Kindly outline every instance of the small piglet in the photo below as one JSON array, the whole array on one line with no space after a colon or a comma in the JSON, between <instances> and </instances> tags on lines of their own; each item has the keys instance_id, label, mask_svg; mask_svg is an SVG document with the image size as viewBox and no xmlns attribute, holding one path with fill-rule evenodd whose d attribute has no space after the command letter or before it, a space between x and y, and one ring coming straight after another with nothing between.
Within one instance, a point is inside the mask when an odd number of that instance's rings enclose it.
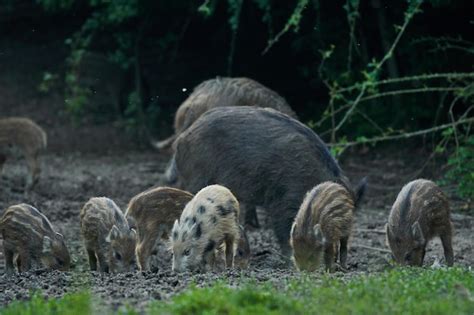
<instances>
[{"instance_id":1,"label":"small piglet","mask_svg":"<svg viewBox=\"0 0 474 315\"><path fill-rule=\"evenodd\" d=\"M80 213L81 230L90 265L90 270L97 270L97 263L99 266L99 270L103 272L120 272L133 271L135 266L135 257L136 231L130 228L128 222L120 209L111 199L103 197L92 198L85 204Z\"/></svg>"},{"instance_id":2,"label":"small piglet","mask_svg":"<svg viewBox=\"0 0 474 315\"><path fill-rule=\"evenodd\" d=\"M0 220L0 232L3 238L4 254L6 265L6 273L14 273L15 263L19 272L23 272L27 271L33 267L45 267L51 269L56 269L64 271L69 270L70 264L70 256L62 235L56 232L47 218L33 206L26 204L19 204L7 208Z\"/></svg>"},{"instance_id":3,"label":"small piglet","mask_svg":"<svg viewBox=\"0 0 474 315\"><path fill-rule=\"evenodd\" d=\"M26 187L29 191L37 182L41 171L38 159L40 154L47 147L47 136L43 129L30 119L18 117L12 117L0 119L0 171L12 148L17 148L23 153L29 168L30 173L26 183Z\"/></svg>"},{"instance_id":4,"label":"small piglet","mask_svg":"<svg viewBox=\"0 0 474 315\"><path fill-rule=\"evenodd\" d=\"M450 210L449 203L445 195L437 185L431 181L422 179L417 179L405 185L399 193L390 213L386 230L387 242L397 263L403 265L422 266L425 254L425 249L429 240L436 236L440 237L443 245L446 262L448 266L452 266L454 258L453 254L452 241L453 228L450 218Z\"/></svg>"},{"instance_id":5,"label":"small piglet","mask_svg":"<svg viewBox=\"0 0 474 315\"><path fill-rule=\"evenodd\" d=\"M150 270L149 258L158 240L168 238L173 225L174 221L178 219L187 203L193 198L192 194L182 190L166 187L159 187L147 190L137 195L130 200L126 213L126 217L132 227L136 227L138 236L138 240L136 248L136 256L138 265L141 270Z\"/></svg>"},{"instance_id":6,"label":"small piglet","mask_svg":"<svg viewBox=\"0 0 474 315\"><path fill-rule=\"evenodd\" d=\"M238 201L228 188L218 185L211 185L200 190L186 206L181 214L180 219L175 221L170 239L173 256L172 270L179 272L187 270L208 270L213 268L215 263L217 250L223 243L225 246L225 263L227 268L233 267L236 248L239 240L239 214L240 210Z\"/></svg>"},{"instance_id":7,"label":"small piglet","mask_svg":"<svg viewBox=\"0 0 474 315\"><path fill-rule=\"evenodd\" d=\"M348 239L351 233L353 222L353 213L356 206L362 196L366 183L364 178L359 185L355 195L344 186L334 182L323 182L308 192L297 214L291 229L290 244L293 250L293 260L298 270L315 271L319 266L321 261L321 257L324 256L325 267L327 271L333 271L333 263L337 257L337 251L339 247L339 254L340 264L342 268L346 267Z\"/></svg>"}]
</instances>

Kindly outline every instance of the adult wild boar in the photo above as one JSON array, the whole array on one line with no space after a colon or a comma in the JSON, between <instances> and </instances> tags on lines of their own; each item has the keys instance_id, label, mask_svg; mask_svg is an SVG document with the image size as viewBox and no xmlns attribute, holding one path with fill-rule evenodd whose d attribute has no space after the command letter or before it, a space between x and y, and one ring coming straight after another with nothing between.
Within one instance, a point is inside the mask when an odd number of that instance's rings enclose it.
<instances>
[{"instance_id":1,"label":"adult wild boar","mask_svg":"<svg viewBox=\"0 0 474 315\"><path fill-rule=\"evenodd\" d=\"M217 107L240 106L252 106L268 108L272 108L290 116L296 118L295 114L283 97L258 82L248 78L242 77L236 78L222 77L218 77L203 82L194 88L190 96L181 104L176 113L174 124L174 135L165 140L153 143L156 148L161 149L169 147L178 136L203 114L207 111Z\"/></svg>"},{"instance_id":2,"label":"adult wild boar","mask_svg":"<svg viewBox=\"0 0 474 315\"><path fill-rule=\"evenodd\" d=\"M312 130L296 120L275 110L241 106L243 107L217 108L209 111L200 118L176 140L176 151L167 171L168 181L176 181L185 189L194 193L203 187L216 183L228 187L235 195L241 204L245 204L247 209L255 209L255 206L262 206L271 218L276 236L284 253L289 255L289 234L292 223L306 193L319 183L326 181L333 181L343 184L353 194L350 184L322 141Z\"/></svg>"}]
</instances>

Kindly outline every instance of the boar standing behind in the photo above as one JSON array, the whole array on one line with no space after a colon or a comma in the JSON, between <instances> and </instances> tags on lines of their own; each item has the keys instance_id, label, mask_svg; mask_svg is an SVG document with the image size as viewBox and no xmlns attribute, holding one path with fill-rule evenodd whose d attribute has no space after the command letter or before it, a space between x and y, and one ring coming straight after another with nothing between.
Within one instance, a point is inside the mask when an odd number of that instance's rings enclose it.
<instances>
[{"instance_id":1,"label":"boar standing behind","mask_svg":"<svg viewBox=\"0 0 474 315\"><path fill-rule=\"evenodd\" d=\"M364 191L366 183L364 178L361 182L356 190L356 195L353 195L348 189L341 185L333 182L325 182L318 185L307 194L297 214L291 230L291 236L290 243L293 249L293 260L298 270L313 271L319 267L322 256L324 256L325 267L327 271L333 271L333 263L337 257L337 251L339 248L339 257L341 268L346 269L347 251L347 247L352 228L354 215L353 212L360 200Z\"/></svg>"},{"instance_id":2,"label":"boar standing behind","mask_svg":"<svg viewBox=\"0 0 474 315\"><path fill-rule=\"evenodd\" d=\"M277 110L294 118L298 118L285 99L272 90L254 80L243 77L238 78L218 77L214 79L207 80L196 86L191 94L180 106L175 115L174 128L175 134L167 139L153 144L156 148L161 149L169 147L178 136L189 127L203 114L210 109L218 107L241 106L247 106L268 107Z\"/></svg>"},{"instance_id":3,"label":"boar standing behind","mask_svg":"<svg viewBox=\"0 0 474 315\"><path fill-rule=\"evenodd\" d=\"M69 270L70 264L70 256L62 235L56 232L47 218L35 208L27 204L19 204L7 208L0 220L0 232L3 238L3 247L7 273L13 273L16 265L19 272L23 272L27 271L33 267L38 267L42 266L51 269L58 269L64 271Z\"/></svg>"},{"instance_id":4,"label":"boar standing behind","mask_svg":"<svg viewBox=\"0 0 474 315\"><path fill-rule=\"evenodd\" d=\"M438 186L431 181L422 179L417 179L405 185L400 192L391 210L386 228L387 241L392 252L394 258L399 264L403 265L422 266L425 254L426 246L429 240L436 236L440 236L447 265L452 267L454 258L452 244L452 238L453 230L450 218L450 210L449 203L446 196Z\"/></svg>"},{"instance_id":5,"label":"boar standing behind","mask_svg":"<svg viewBox=\"0 0 474 315\"><path fill-rule=\"evenodd\" d=\"M217 183L229 188L247 209L253 209L257 206L262 206L272 221L275 234L285 255L290 256L289 240L290 230L296 214L306 193L319 183L326 181L335 181L343 183L349 188L349 182L321 139L310 129L296 120L274 110L243 106L238 107L218 108L208 111L180 136L176 142L176 152L167 172L169 182L178 182L184 189L193 193L210 184Z\"/></svg>"},{"instance_id":6,"label":"boar standing behind","mask_svg":"<svg viewBox=\"0 0 474 315\"><path fill-rule=\"evenodd\" d=\"M174 221L178 219L187 203L193 198L193 195L185 191L167 187L159 187L147 190L137 195L130 200L126 213L126 217L130 224L137 229L138 239L136 250L136 259L140 270L149 270L149 258L158 240L168 238L173 225Z\"/></svg>"},{"instance_id":7,"label":"boar standing behind","mask_svg":"<svg viewBox=\"0 0 474 315\"><path fill-rule=\"evenodd\" d=\"M10 117L12 118L8 118L0 119L0 171L12 148L15 147L19 149L23 154L28 165L30 174L29 175L26 182L26 188L31 189L38 181L40 173L40 165L38 160L40 153L47 147L47 136L43 129L31 120L27 118Z\"/></svg>"},{"instance_id":8,"label":"boar standing behind","mask_svg":"<svg viewBox=\"0 0 474 315\"><path fill-rule=\"evenodd\" d=\"M208 270L214 267L217 249L224 243L225 249L225 261L227 269L233 267L233 263L235 252L239 238L239 229L238 225L239 209L239 203L229 189L219 185L212 185L206 187L199 191L191 201L187 204L180 217L180 219L175 221L170 239L173 256L172 270L179 272L187 270Z\"/></svg>"},{"instance_id":9,"label":"boar standing behind","mask_svg":"<svg viewBox=\"0 0 474 315\"><path fill-rule=\"evenodd\" d=\"M84 206L80 212L81 230L90 265L91 270L97 270L97 263L100 271L105 272L120 272L133 271L135 266L135 257L136 231L130 228L126 219L122 212L119 208L111 199L103 197L96 197L90 199Z\"/></svg>"}]
</instances>

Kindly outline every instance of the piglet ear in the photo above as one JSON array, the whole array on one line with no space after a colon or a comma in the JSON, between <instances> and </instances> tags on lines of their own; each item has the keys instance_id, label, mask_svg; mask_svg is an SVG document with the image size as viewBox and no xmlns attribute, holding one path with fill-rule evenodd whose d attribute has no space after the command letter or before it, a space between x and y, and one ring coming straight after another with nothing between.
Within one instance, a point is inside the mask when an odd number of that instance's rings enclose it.
<instances>
[{"instance_id":1,"label":"piglet ear","mask_svg":"<svg viewBox=\"0 0 474 315\"><path fill-rule=\"evenodd\" d=\"M50 237L46 236L43 237L42 246L42 252L45 254L51 253L52 252L53 242Z\"/></svg>"},{"instance_id":2,"label":"piglet ear","mask_svg":"<svg viewBox=\"0 0 474 315\"><path fill-rule=\"evenodd\" d=\"M416 221L412 226L412 235L414 240L420 245L425 243L425 239L420 225L418 221Z\"/></svg>"},{"instance_id":3,"label":"piglet ear","mask_svg":"<svg viewBox=\"0 0 474 315\"><path fill-rule=\"evenodd\" d=\"M385 234L386 232L385 239L385 244L387 247L391 247L389 245L389 240L388 242L389 237L389 233L390 233L389 229L389 225L390 224L386 223L384 229L385 227Z\"/></svg>"},{"instance_id":4,"label":"piglet ear","mask_svg":"<svg viewBox=\"0 0 474 315\"><path fill-rule=\"evenodd\" d=\"M176 219L173 226L172 231L176 231L177 230L179 226L179 222L178 219Z\"/></svg>"},{"instance_id":5,"label":"piglet ear","mask_svg":"<svg viewBox=\"0 0 474 315\"><path fill-rule=\"evenodd\" d=\"M130 231L130 235L135 238L136 238L137 234L136 230L133 228L131 228Z\"/></svg>"},{"instance_id":6,"label":"piglet ear","mask_svg":"<svg viewBox=\"0 0 474 315\"><path fill-rule=\"evenodd\" d=\"M56 237L60 239L64 239L64 236L60 233L56 232Z\"/></svg>"},{"instance_id":7,"label":"piglet ear","mask_svg":"<svg viewBox=\"0 0 474 315\"><path fill-rule=\"evenodd\" d=\"M113 225L113 226L110 231L107 237L106 238L106 242L110 243L111 242L114 240L118 239L120 235L120 232L116 225Z\"/></svg>"},{"instance_id":8,"label":"piglet ear","mask_svg":"<svg viewBox=\"0 0 474 315\"><path fill-rule=\"evenodd\" d=\"M292 238L295 238L297 233L296 230L297 232L296 227L296 223L296 222L292 224L294 225L292 225L290 234Z\"/></svg>"},{"instance_id":9,"label":"piglet ear","mask_svg":"<svg viewBox=\"0 0 474 315\"><path fill-rule=\"evenodd\" d=\"M317 242L324 244L326 243L326 238L324 236L323 232L322 232L320 224L316 224L313 229L315 238Z\"/></svg>"}]
</instances>

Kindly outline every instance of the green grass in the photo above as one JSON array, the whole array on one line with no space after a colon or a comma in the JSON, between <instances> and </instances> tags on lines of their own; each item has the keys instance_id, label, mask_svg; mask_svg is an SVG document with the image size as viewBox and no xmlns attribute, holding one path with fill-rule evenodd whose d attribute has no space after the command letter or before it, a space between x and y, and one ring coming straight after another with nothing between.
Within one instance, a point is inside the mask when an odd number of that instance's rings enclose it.
<instances>
[{"instance_id":1,"label":"green grass","mask_svg":"<svg viewBox=\"0 0 474 315\"><path fill-rule=\"evenodd\" d=\"M359 276L346 281L328 276L319 277L314 275L304 274L277 288L269 284L256 284L249 280L237 288L232 288L221 282L206 288L192 287L168 301L152 301L146 314L354 314L474 314L474 273L467 269L457 268L434 270L412 268L404 269L400 268L394 270L368 276ZM0 315L35 314L92 314L90 295L84 293L67 295L59 300L45 301L37 295L29 302L15 302L0 311ZM124 310L120 314L134 314L132 310Z\"/></svg>"},{"instance_id":2,"label":"green grass","mask_svg":"<svg viewBox=\"0 0 474 315\"><path fill-rule=\"evenodd\" d=\"M32 298L28 302L18 301L13 302L5 308L0 310L0 315L49 315L47 314L56 315L69 315L92 314L91 301L89 293L76 293L74 294L68 294L60 299L45 300L40 294L33 294Z\"/></svg>"}]
</instances>

